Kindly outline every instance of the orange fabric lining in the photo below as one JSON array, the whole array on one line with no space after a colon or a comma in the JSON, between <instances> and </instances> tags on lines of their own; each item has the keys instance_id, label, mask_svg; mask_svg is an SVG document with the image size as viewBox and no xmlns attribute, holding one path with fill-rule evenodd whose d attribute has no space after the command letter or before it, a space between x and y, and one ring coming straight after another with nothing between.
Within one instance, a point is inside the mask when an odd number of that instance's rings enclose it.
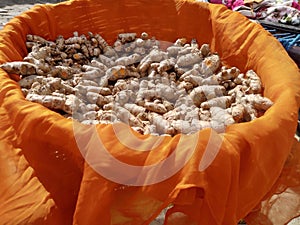
<instances>
[{"instance_id":1,"label":"orange fabric lining","mask_svg":"<svg viewBox=\"0 0 300 225\"><path fill-rule=\"evenodd\" d=\"M119 140L112 125L98 125L94 134L91 128L71 121L39 105L25 100L17 84L1 69L0 74L0 148L1 154L0 217L13 224L92 224L133 225L148 224L158 215L161 210L171 204L175 206L167 213L166 225L184 225L188 224L215 225L232 225L248 215L248 224L268 224L259 222L263 216L268 223L281 225L299 214L299 206L291 204L287 211L280 207L287 202L288 193L292 193L293 199L299 199L299 148L293 137L296 130L300 88L299 72L295 63L290 59L280 43L260 26L249 21L239 14L228 10L223 6L190 1L168 0L164 1L130 0L125 1L97 0L75 0L53 5L38 5L10 21L0 33L0 63L22 59L27 54L24 40L27 34L37 34L53 41L59 34L69 37L74 30L85 34L89 31L100 34L111 43L120 32L141 32L146 31L160 40L173 42L178 37L197 38L199 44L209 43L213 51L217 51L226 64L239 67L242 72L252 68L260 75L265 86L265 96L271 98L275 103L262 117L252 122L230 126L222 136L208 130L200 131L191 138L178 135L173 138L166 137L154 151L136 151ZM104 158L105 151L100 154L104 157L90 165L83 157L96 160L100 153L93 151L100 140L114 159ZM173 152L174 168L163 165L152 173L144 173L148 167L171 157ZM213 147L218 148L211 163L207 168L203 159L208 160L210 156L205 155L208 143L213 143ZM132 165L128 170L114 170L117 162ZM187 160L171 177L166 169L173 169L183 161ZM135 186L130 184L138 181L149 182L149 185ZM110 172L107 177L97 172L100 168ZM136 172L135 167L145 165L145 170ZM280 197L277 204L272 204L275 194ZM150 139L143 137L145 143L138 146L147 146ZM117 180L123 180L126 184L118 184ZM158 177L162 179L158 184L154 182ZM271 213L280 208L282 213ZM133 134L134 137L139 138L139 134ZM174 152L179 145L180 151ZM163 179L165 172L168 179Z\"/></svg>"}]
</instances>

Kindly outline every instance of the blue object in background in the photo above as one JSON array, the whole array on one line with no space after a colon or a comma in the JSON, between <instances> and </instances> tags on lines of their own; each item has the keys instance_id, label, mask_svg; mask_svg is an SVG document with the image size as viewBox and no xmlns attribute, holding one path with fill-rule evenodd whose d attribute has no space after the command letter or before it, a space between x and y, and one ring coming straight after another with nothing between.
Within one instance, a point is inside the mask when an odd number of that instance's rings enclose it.
<instances>
[{"instance_id":1,"label":"blue object in background","mask_svg":"<svg viewBox=\"0 0 300 225\"><path fill-rule=\"evenodd\" d=\"M296 35L291 35L284 37L282 37L278 38L278 39L285 48L287 50L289 50L291 47L296 46L300 46L300 34Z\"/></svg>"},{"instance_id":2,"label":"blue object in background","mask_svg":"<svg viewBox=\"0 0 300 225\"><path fill-rule=\"evenodd\" d=\"M287 51L288 50L294 46L300 46L300 34L290 33L289 32L279 33L278 32L276 29L272 29L264 28L268 31L276 38L277 38Z\"/></svg>"}]
</instances>

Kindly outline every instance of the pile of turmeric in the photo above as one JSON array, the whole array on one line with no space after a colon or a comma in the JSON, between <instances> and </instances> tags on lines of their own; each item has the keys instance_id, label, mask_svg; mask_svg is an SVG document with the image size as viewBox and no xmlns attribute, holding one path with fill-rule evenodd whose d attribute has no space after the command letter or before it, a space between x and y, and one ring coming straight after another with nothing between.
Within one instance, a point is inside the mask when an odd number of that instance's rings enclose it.
<instances>
[{"instance_id":1,"label":"pile of turmeric","mask_svg":"<svg viewBox=\"0 0 300 225\"><path fill-rule=\"evenodd\" d=\"M75 32L73 36L66 39L62 36L58 36L53 42L36 35L28 35L26 44L29 53L22 61L8 62L0 65L7 73L21 75L19 84L27 100L41 104L62 114L66 118L75 119L85 124L90 124L124 122L142 134L169 135L173 136L179 133L190 134L206 128L212 128L220 132L224 132L226 127L231 124L251 121L263 115L273 104L271 100L263 96L263 85L258 75L252 69L243 73L237 68L224 66L218 54L211 52L209 44L198 45L196 38L189 42L184 38L180 38L163 49L160 42L143 31L139 36L135 33L125 33L119 34L115 42L110 46L101 35L90 32L86 35Z\"/></svg>"}]
</instances>

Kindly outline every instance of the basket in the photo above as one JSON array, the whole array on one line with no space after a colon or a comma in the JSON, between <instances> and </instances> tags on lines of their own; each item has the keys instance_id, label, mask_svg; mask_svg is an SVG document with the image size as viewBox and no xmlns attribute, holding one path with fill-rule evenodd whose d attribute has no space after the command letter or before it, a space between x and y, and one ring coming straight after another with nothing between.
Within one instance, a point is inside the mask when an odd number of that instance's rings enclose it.
<instances>
[{"instance_id":1,"label":"basket","mask_svg":"<svg viewBox=\"0 0 300 225\"><path fill-rule=\"evenodd\" d=\"M250 122L228 126L225 133L218 134L209 128L188 136L163 137L157 145L156 138L148 135L144 136L131 131L125 124L88 126L76 123L40 105L26 101L16 81L2 70L0 72L0 128L1 174L0 197L2 204L0 208L1 224L74 224L131 225L150 224L165 207L171 207L166 213L166 224L186 225L187 224L232 225L248 215L249 224L259 224L257 218L263 218L273 224L283 224L297 215L295 208L289 208L289 214L273 212L269 206L269 200L279 187L285 187L277 193L284 193L288 184L299 186L299 172L295 172L299 157L288 158L294 143L294 136L297 125L300 87L300 74L296 65L278 41L258 24L253 23L239 13L230 11L225 6L186 0L167 0L163 1L129 0L75 0L54 4L38 5L11 20L0 33L0 63L11 61L22 60L27 53L25 42L26 34L36 34L53 41L59 34L65 37L71 37L74 31L86 34L88 32L99 33L111 44L118 34L124 32L146 32L160 40L173 42L179 37L196 38L200 44L208 43L213 51L218 52L225 64L238 67L242 72L251 69L255 70L260 76L264 85L264 95L275 103L263 116ZM143 151L135 151L129 143L121 142L116 134L116 128L124 138L129 134L138 141ZM99 142L107 150L98 155L92 151ZM158 164L166 159L171 159L171 164ZM299 189L293 189L294 196L299 197ZM125 167L114 167L119 161ZM99 173L99 168L105 170L108 174ZM174 173L168 173L171 167ZM182 166L176 167L183 160ZM279 176L284 171L284 177ZM270 218L266 214L275 216Z\"/></svg>"}]
</instances>

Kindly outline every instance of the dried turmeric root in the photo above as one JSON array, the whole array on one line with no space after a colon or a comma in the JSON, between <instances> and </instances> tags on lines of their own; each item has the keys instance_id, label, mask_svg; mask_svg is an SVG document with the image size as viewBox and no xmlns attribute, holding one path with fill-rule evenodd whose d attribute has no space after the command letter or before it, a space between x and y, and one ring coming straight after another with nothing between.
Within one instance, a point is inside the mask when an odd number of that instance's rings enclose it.
<instances>
[{"instance_id":1,"label":"dried turmeric root","mask_svg":"<svg viewBox=\"0 0 300 225\"><path fill-rule=\"evenodd\" d=\"M4 69L7 73L12 74L16 74L24 76L32 75L36 75L38 70L37 66L35 64L27 62L21 61L15 61L13 62L5 63L1 65L0 66L1 69Z\"/></svg>"},{"instance_id":2,"label":"dried turmeric root","mask_svg":"<svg viewBox=\"0 0 300 225\"><path fill-rule=\"evenodd\" d=\"M134 33L120 33L112 46L99 34L88 33L88 35L80 35L75 31L72 37L58 36L54 42L35 35L28 35L26 44L29 53L23 61L3 63L0 67L8 73L19 74L22 78L18 83L27 100L41 104L50 109L60 112L67 118L73 118L85 124L112 123L119 121L127 123L135 130L143 134L163 135L167 134L173 136L179 133L190 134L206 128L214 129L219 132L225 132L226 127L232 124L251 121L263 115L273 104L271 100L263 96L263 84L258 75L252 70L241 73L239 69L222 65L221 57L216 53L212 53L208 44L199 45L196 39L189 41L184 37L176 39L174 44L163 50L159 41L145 32L140 34Z\"/></svg>"}]
</instances>

